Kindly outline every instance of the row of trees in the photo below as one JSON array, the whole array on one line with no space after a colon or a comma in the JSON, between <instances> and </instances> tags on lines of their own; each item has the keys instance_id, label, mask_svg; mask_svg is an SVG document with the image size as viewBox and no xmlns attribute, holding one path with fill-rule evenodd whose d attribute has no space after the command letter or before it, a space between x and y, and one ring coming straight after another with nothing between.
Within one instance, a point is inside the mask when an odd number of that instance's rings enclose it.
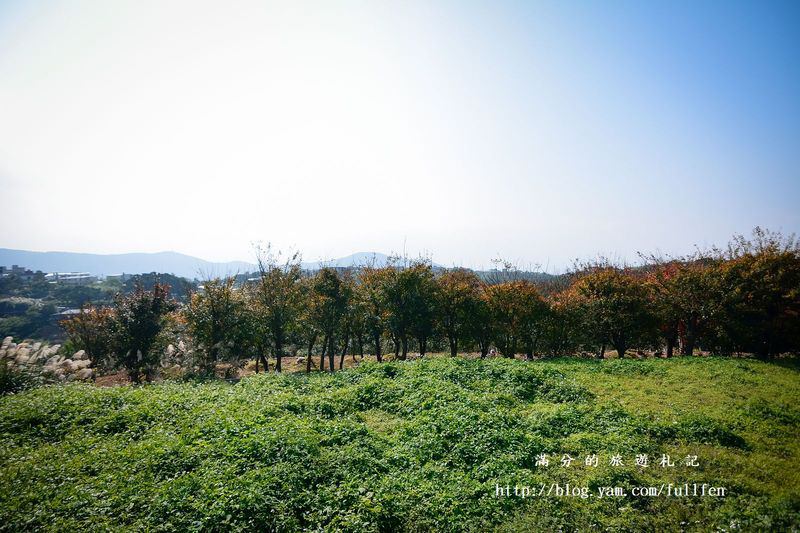
<instances>
[{"instance_id":1,"label":"row of trees","mask_svg":"<svg viewBox=\"0 0 800 533\"><path fill-rule=\"evenodd\" d=\"M764 358L800 349L800 251L794 239L756 229L752 239L736 237L728 248L681 258L648 257L642 266L631 268L600 261L577 266L572 273L536 283L525 279L510 267L495 279L483 279L469 269L435 270L428 261L396 261L388 266L347 269L323 268L309 276L302 273L297 255L283 261L263 253L258 276L238 286L233 278L208 280L179 310L168 296L168 289L158 283L149 291L141 287L128 296L118 296L112 308L90 308L64 325L72 338L92 354L110 354L131 372L134 380L148 377L148 368L157 360L158 337L164 331L184 330L199 354L198 368L211 373L219 362L239 363L255 358L257 367L269 368L267 356L273 356L277 372L286 353L306 354L306 371L342 368L345 356L372 353L381 362L389 349L397 359L405 359L411 350L421 354L445 348L452 356L471 350L485 357L494 350L507 357L590 353L602 358L610 347L622 358L630 349L673 355L676 349L687 356L699 349L721 354L752 353Z\"/></svg>"}]
</instances>

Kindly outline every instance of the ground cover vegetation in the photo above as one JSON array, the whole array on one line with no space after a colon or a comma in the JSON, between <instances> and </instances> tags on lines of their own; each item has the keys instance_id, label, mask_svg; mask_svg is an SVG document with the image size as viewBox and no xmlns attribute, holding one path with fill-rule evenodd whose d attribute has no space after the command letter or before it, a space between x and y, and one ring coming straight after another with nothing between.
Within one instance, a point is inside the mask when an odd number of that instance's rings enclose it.
<instances>
[{"instance_id":1,"label":"ground cover vegetation","mask_svg":"<svg viewBox=\"0 0 800 533\"><path fill-rule=\"evenodd\" d=\"M311 531L508 531L612 529L625 531L682 530L788 531L800 524L798 464L800 457L800 374L794 360L762 361L752 358L692 357L602 360L561 357L534 363L503 358L472 359L443 356L412 361L371 362L337 373L260 373L238 381L166 382L136 387L99 387L84 383L43 387L0 397L0 530L90 530L119 529L165 531L230 530ZM727 488L725 497L630 497L632 487L699 482ZM497 497L497 486L552 486L587 486L591 497ZM600 488L619 486L630 492L627 497L598 497ZM675 459L675 468L660 468L656 462L665 453ZM634 455L648 454L649 467L636 466ZM680 464L686 455L698 456L695 469ZM584 466L586 454L598 454L597 467ZM558 463L565 453L577 460L567 468ZM548 467L536 463L542 452L551 455ZM623 465L610 466L614 453L623 456Z\"/></svg>"}]
</instances>

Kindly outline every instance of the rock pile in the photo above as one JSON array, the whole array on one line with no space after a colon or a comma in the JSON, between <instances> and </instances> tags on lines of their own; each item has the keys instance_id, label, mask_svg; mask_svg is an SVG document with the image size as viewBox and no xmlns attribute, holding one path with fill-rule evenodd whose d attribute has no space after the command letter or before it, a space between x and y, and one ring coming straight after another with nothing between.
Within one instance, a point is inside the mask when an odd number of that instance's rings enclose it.
<instances>
[{"instance_id":1,"label":"rock pile","mask_svg":"<svg viewBox=\"0 0 800 533\"><path fill-rule=\"evenodd\" d=\"M57 344L51 346L36 342L32 343L22 342L18 344L13 342L13 338L9 336L4 339L0 345L0 361L5 361L9 368L23 372L39 374L46 378L56 381L94 380L94 369L90 368L92 363L83 350L78 351L69 358L59 354L61 345Z\"/></svg>"}]
</instances>

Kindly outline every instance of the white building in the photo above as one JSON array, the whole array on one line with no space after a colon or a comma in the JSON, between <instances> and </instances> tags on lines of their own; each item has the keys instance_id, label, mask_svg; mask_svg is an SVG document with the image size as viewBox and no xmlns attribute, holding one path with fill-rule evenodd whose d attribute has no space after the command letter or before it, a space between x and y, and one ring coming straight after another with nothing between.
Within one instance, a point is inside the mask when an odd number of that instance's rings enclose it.
<instances>
[{"instance_id":1,"label":"white building","mask_svg":"<svg viewBox=\"0 0 800 533\"><path fill-rule=\"evenodd\" d=\"M54 272L46 275L45 278L48 282L67 285L85 285L93 283L98 279L87 272Z\"/></svg>"}]
</instances>

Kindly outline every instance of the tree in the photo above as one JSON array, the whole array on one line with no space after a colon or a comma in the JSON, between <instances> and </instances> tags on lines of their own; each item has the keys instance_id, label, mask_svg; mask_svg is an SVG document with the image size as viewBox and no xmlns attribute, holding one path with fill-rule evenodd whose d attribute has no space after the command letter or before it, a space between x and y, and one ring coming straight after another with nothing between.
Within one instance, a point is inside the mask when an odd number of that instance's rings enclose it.
<instances>
[{"instance_id":1,"label":"tree","mask_svg":"<svg viewBox=\"0 0 800 533\"><path fill-rule=\"evenodd\" d=\"M88 302L81 307L79 313L61 321L60 324L75 347L84 350L91 361L96 364L112 356L114 347L113 330L114 311L107 307L96 307Z\"/></svg>"},{"instance_id":2,"label":"tree","mask_svg":"<svg viewBox=\"0 0 800 533\"><path fill-rule=\"evenodd\" d=\"M320 335L320 331L317 327L315 316L314 285L315 279L311 277L303 277L300 281L300 288L302 295L303 304L298 320L298 341L307 348L306 367L306 373L310 373L313 363L312 358L317 341Z\"/></svg>"},{"instance_id":3,"label":"tree","mask_svg":"<svg viewBox=\"0 0 800 533\"><path fill-rule=\"evenodd\" d=\"M505 357L514 358L520 343L525 347L527 357L532 359L536 343L542 332L543 321L547 307L533 284L525 280L508 281L487 287L494 330L498 347Z\"/></svg>"},{"instance_id":4,"label":"tree","mask_svg":"<svg viewBox=\"0 0 800 533\"><path fill-rule=\"evenodd\" d=\"M652 307L658 320L658 327L666 342L666 357L672 357L676 345L680 342L682 355L692 355L699 338L706 329L714 313L718 300L713 282L713 264L701 258L691 258L666 261L656 261L654 267L647 277L653 299Z\"/></svg>"},{"instance_id":5,"label":"tree","mask_svg":"<svg viewBox=\"0 0 800 533\"><path fill-rule=\"evenodd\" d=\"M159 338L166 325L168 313L176 309L177 305L170 297L170 286L155 283L152 290L146 290L138 284L130 295L118 294L115 298L113 320L111 321L112 333L116 347L115 352L119 363L126 369L131 380L135 383L140 383L142 379L151 380L155 369L160 361L160 352L157 348Z\"/></svg>"},{"instance_id":6,"label":"tree","mask_svg":"<svg viewBox=\"0 0 800 533\"><path fill-rule=\"evenodd\" d=\"M395 357L402 360L406 359L408 350L408 339L410 332L412 316L409 292L403 283L406 278L400 276L400 268L390 266L385 269L382 289L387 311L386 323L394 345Z\"/></svg>"},{"instance_id":7,"label":"tree","mask_svg":"<svg viewBox=\"0 0 800 533\"><path fill-rule=\"evenodd\" d=\"M456 357L458 350L459 342L470 334L473 326L481 291L481 282L474 272L464 269L453 269L445 272L436 279L436 305L442 330L448 340L451 356Z\"/></svg>"},{"instance_id":8,"label":"tree","mask_svg":"<svg viewBox=\"0 0 800 533\"><path fill-rule=\"evenodd\" d=\"M294 254L281 264L278 255L274 255L269 247L258 250L258 261L259 277L254 294L256 301L255 311L259 328L259 333L264 336L264 344L271 346L275 357L275 371L280 373L284 347L298 325L303 304L303 293L300 281L301 274L299 254Z\"/></svg>"},{"instance_id":9,"label":"tree","mask_svg":"<svg viewBox=\"0 0 800 533\"><path fill-rule=\"evenodd\" d=\"M134 275L124 282L124 292L129 293L133 291L137 285L143 286L145 290L152 290L155 284L169 285L171 294L174 298L183 303L188 300L195 288L195 283L185 278L166 273L151 272Z\"/></svg>"},{"instance_id":10,"label":"tree","mask_svg":"<svg viewBox=\"0 0 800 533\"><path fill-rule=\"evenodd\" d=\"M344 311L341 318L339 327L342 347L340 352L339 369L343 369L344 360L348 350L351 345L360 323L357 316L358 312L356 303L353 298L354 288L354 279L348 270L340 274L342 299L344 300Z\"/></svg>"},{"instance_id":11,"label":"tree","mask_svg":"<svg viewBox=\"0 0 800 533\"><path fill-rule=\"evenodd\" d=\"M543 326L545 342L548 350L555 355L574 353L580 348L582 338L580 300L575 291L570 288L560 291L548 296L548 310L545 317Z\"/></svg>"},{"instance_id":12,"label":"tree","mask_svg":"<svg viewBox=\"0 0 800 533\"><path fill-rule=\"evenodd\" d=\"M345 350L348 341L345 320L351 297L351 287L342 278L336 269L326 267L317 271L312 284L312 297L310 301L312 321L323 337L323 350L320 362L320 371L324 370L326 353L329 360L329 370L334 372L334 363L337 350L337 342L340 336L345 339L343 351Z\"/></svg>"},{"instance_id":13,"label":"tree","mask_svg":"<svg viewBox=\"0 0 800 533\"><path fill-rule=\"evenodd\" d=\"M649 306L648 289L641 277L628 270L605 265L600 265L583 274L576 283L576 288L582 299L583 311L587 326L594 336L596 341L601 344L600 355L602 358L605 346L608 342L615 348L620 358L624 357L626 350L636 343L651 340L655 327L655 323Z\"/></svg>"},{"instance_id":14,"label":"tree","mask_svg":"<svg viewBox=\"0 0 800 533\"><path fill-rule=\"evenodd\" d=\"M416 339L420 355L424 356L427 352L429 340L435 331L437 319L436 298L436 286L430 262L426 261L418 261L402 271L399 276L404 280L403 284L409 292L410 314L411 331Z\"/></svg>"},{"instance_id":15,"label":"tree","mask_svg":"<svg viewBox=\"0 0 800 533\"><path fill-rule=\"evenodd\" d=\"M800 245L792 235L785 237L779 233L770 232L757 227L750 239L737 235L729 246L717 274L722 298L719 324L728 344L740 351L752 352L761 358L768 358L778 353L800 349Z\"/></svg>"},{"instance_id":16,"label":"tree","mask_svg":"<svg viewBox=\"0 0 800 533\"><path fill-rule=\"evenodd\" d=\"M490 297L487 286L482 285L472 313L469 328L469 333L470 337L479 348L481 358L485 358L488 355L492 341L496 333L494 329Z\"/></svg>"},{"instance_id":17,"label":"tree","mask_svg":"<svg viewBox=\"0 0 800 533\"><path fill-rule=\"evenodd\" d=\"M536 356L546 334L547 319L549 318L550 310L547 302L539 293L535 285L529 282L526 282L522 284L522 290L520 295L522 311L521 324L521 332L520 337L524 345L527 359L531 360Z\"/></svg>"},{"instance_id":18,"label":"tree","mask_svg":"<svg viewBox=\"0 0 800 533\"><path fill-rule=\"evenodd\" d=\"M346 319L350 333L352 345L351 353L352 353L354 363L356 360L355 356L357 352L363 361L365 350L365 342L368 334L367 321L369 315L365 303L359 296L359 288L360 284L358 278L349 278L351 295L348 314Z\"/></svg>"},{"instance_id":19,"label":"tree","mask_svg":"<svg viewBox=\"0 0 800 533\"><path fill-rule=\"evenodd\" d=\"M381 338L386 329L389 313L387 307L387 282L394 276L394 271L390 267L376 268L372 266L366 266L360 271L359 282L356 286L354 296L358 303L357 309L363 314L363 323L366 334L370 336L374 346L377 362L382 362Z\"/></svg>"},{"instance_id":20,"label":"tree","mask_svg":"<svg viewBox=\"0 0 800 533\"><path fill-rule=\"evenodd\" d=\"M421 356L426 353L428 339L433 332L435 315L434 309L435 301L435 288L431 263L422 259L401 266L393 265L387 269L383 285L386 304L388 327L395 343L396 354L402 348L401 360L407 357L409 337L417 337Z\"/></svg>"},{"instance_id":21,"label":"tree","mask_svg":"<svg viewBox=\"0 0 800 533\"><path fill-rule=\"evenodd\" d=\"M201 373L213 374L217 362L226 360L236 364L245 348L244 335L244 327L247 323L245 315L246 303L241 292L234 289L234 277L204 281L202 291L191 295L184 313L190 334L195 340L202 357L200 363Z\"/></svg>"}]
</instances>

